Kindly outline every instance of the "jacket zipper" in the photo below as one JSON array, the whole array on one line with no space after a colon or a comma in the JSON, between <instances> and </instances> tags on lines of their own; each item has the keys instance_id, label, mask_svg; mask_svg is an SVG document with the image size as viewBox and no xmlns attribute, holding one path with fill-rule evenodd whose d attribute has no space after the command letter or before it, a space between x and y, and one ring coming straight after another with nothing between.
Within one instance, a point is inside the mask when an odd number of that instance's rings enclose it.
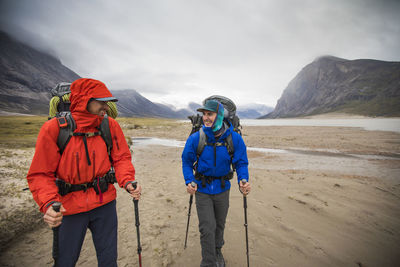
<instances>
[{"instance_id":1,"label":"jacket zipper","mask_svg":"<svg viewBox=\"0 0 400 267\"><path fill-rule=\"evenodd\" d=\"M79 154L80 153L76 152L76 162L77 172L78 180L81 181L80 173L79 168Z\"/></svg>"},{"instance_id":2,"label":"jacket zipper","mask_svg":"<svg viewBox=\"0 0 400 267\"><path fill-rule=\"evenodd\" d=\"M92 154L93 156L93 176L92 174L94 180L96 178L95 173L95 151L94 149Z\"/></svg>"}]
</instances>

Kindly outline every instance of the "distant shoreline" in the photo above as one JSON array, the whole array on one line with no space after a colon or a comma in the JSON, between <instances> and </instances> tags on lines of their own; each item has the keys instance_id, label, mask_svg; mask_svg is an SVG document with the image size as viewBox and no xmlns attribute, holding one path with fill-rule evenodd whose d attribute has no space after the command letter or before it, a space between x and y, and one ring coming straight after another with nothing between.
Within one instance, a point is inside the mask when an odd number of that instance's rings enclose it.
<instances>
[{"instance_id":1,"label":"distant shoreline","mask_svg":"<svg viewBox=\"0 0 400 267\"><path fill-rule=\"evenodd\" d=\"M0 116L42 116L40 115L26 114L22 113L10 112L0 110ZM44 114L43 116L45 116Z\"/></svg>"}]
</instances>

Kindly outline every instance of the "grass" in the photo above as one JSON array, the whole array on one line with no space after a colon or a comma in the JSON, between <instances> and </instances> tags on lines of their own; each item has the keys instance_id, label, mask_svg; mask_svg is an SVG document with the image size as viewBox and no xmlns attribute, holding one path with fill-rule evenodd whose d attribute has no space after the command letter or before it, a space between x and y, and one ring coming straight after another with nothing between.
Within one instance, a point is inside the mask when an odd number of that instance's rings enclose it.
<instances>
[{"instance_id":1,"label":"grass","mask_svg":"<svg viewBox=\"0 0 400 267\"><path fill-rule=\"evenodd\" d=\"M41 127L47 120L47 116L0 116L0 146L4 148L16 148L20 149L27 148L31 148L35 146L36 140ZM172 119L150 118L134 118L120 117L122 118L117 118L117 120L124 132L133 129L143 129L155 127L163 127L176 125L177 121Z\"/></svg>"},{"instance_id":2,"label":"grass","mask_svg":"<svg viewBox=\"0 0 400 267\"><path fill-rule=\"evenodd\" d=\"M21 149L26 148L30 148L34 147L36 142L37 136L43 123L47 121L47 117L43 116L0 116L0 146L6 148L17 148Z\"/></svg>"}]
</instances>

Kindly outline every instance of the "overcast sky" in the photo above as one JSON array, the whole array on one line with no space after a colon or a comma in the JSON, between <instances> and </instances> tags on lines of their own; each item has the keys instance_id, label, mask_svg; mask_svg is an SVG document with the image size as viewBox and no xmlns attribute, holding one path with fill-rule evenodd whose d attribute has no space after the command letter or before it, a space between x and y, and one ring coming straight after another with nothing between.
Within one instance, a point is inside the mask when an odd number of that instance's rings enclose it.
<instances>
[{"instance_id":1,"label":"overcast sky","mask_svg":"<svg viewBox=\"0 0 400 267\"><path fill-rule=\"evenodd\" d=\"M367 58L390 61L400 61L400 1L370 0L236 0L128 0L124 1L94 0L67 1L63 0L1 0L0 15L1 28L34 45L49 49L68 67L81 76L95 78L105 82L110 89L135 89L153 102L168 103L182 108L190 101L200 102L204 98L214 93L228 96L238 104L257 103L274 106L291 79L306 65L321 55L331 55L348 59Z\"/></svg>"}]
</instances>

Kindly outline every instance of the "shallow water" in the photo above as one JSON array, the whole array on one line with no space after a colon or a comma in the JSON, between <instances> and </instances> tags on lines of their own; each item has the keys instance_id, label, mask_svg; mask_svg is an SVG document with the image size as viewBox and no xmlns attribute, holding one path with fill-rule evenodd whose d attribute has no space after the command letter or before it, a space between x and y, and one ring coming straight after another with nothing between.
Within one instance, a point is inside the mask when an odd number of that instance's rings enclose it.
<instances>
[{"instance_id":1,"label":"shallow water","mask_svg":"<svg viewBox=\"0 0 400 267\"><path fill-rule=\"evenodd\" d=\"M362 128L366 130L372 130L387 131L400 132L400 118L372 118L348 119L342 118L344 119L264 119L260 120L254 119L244 119L240 121L243 126L321 126L344 127L355 127Z\"/></svg>"},{"instance_id":2,"label":"shallow water","mask_svg":"<svg viewBox=\"0 0 400 267\"><path fill-rule=\"evenodd\" d=\"M339 151L333 150L310 150L297 148L285 149L275 149L267 148L251 147L247 147L247 151L255 151L265 153L293 154L297 154L327 157L335 157L356 158L373 159L378 160L393 159L400 160L400 155L391 157L392 156L371 155L349 154L343 153ZM132 138L133 146L144 146L153 145L175 147L184 147L185 143L186 142L172 139L167 139L148 137L136 137Z\"/></svg>"},{"instance_id":3,"label":"shallow water","mask_svg":"<svg viewBox=\"0 0 400 267\"><path fill-rule=\"evenodd\" d=\"M138 146L157 145L161 146L180 147L184 147L185 143L186 142L170 139L165 139L150 137L133 137L132 140L134 146Z\"/></svg>"}]
</instances>

